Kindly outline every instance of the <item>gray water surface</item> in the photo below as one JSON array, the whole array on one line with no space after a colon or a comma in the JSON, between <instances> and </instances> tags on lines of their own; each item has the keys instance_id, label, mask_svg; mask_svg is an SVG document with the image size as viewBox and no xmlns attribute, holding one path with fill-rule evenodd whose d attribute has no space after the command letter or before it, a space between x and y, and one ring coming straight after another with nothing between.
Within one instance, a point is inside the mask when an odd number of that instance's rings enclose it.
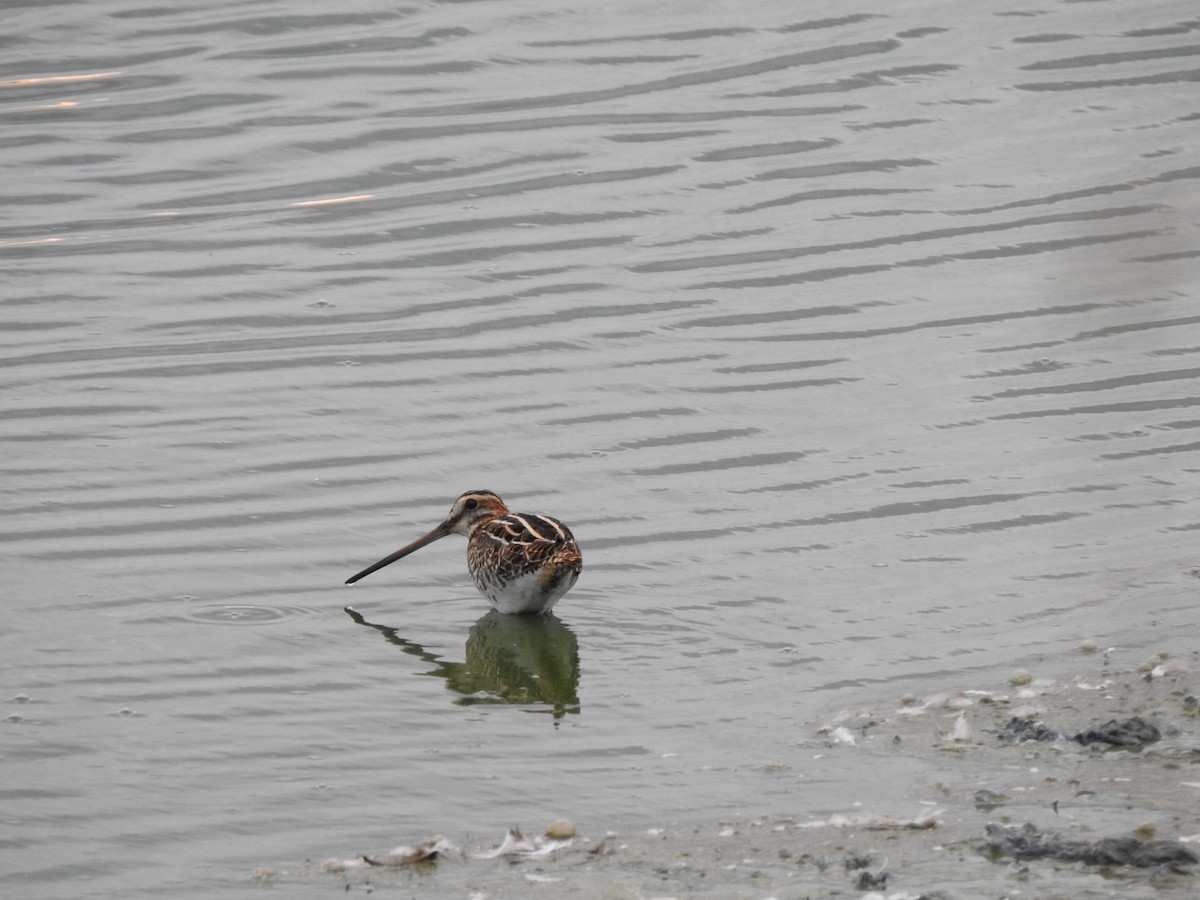
<instances>
[{"instance_id":1,"label":"gray water surface","mask_svg":"<svg viewBox=\"0 0 1200 900\"><path fill-rule=\"evenodd\" d=\"M992 681L1065 655L1081 641L1182 653L1195 650L1200 402L1199 250L1200 20L1188 2L901 2L880 6L804 3L354 3L93 1L8 7L0 73L3 575L0 874L21 896L156 896L244 891L255 866L374 850L435 832L486 837L565 815L598 830L733 814L828 815L869 794L875 813L910 816L919 788L845 758L818 771L796 745L828 711L871 697ZM584 551L584 576L547 621L497 620L472 589L460 538L440 542L350 588L343 579L438 523L461 491L483 488L570 524Z\"/></svg>"}]
</instances>

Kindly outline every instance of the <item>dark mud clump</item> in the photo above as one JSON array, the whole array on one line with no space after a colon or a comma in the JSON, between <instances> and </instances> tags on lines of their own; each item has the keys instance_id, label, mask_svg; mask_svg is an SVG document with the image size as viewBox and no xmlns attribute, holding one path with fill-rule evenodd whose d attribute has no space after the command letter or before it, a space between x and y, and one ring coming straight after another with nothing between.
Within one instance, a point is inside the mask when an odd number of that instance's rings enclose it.
<instances>
[{"instance_id":1,"label":"dark mud clump","mask_svg":"<svg viewBox=\"0 0 1200 900\"><path fill-rule=\"evenodd\" d=\"M1028 717L1012 717L998 733L999 740L1015 743L1023 743L1029 741L1052 741L1059 738L1060 734L1042 723Z\"/></svg>"},{"instance_id":2,"label":"dark mud clump","mask_svg":"<svg viewBox=\"0 0 1200 900\"><path fill-rule=\"evenodd\" d=\"M1009 856L1019 860L1050 859L1101 866L1132 866L1140 868L1152 868L1162 866L1178 869L1200 862L1200 857L1179 843L1165 840L1142 841L1133 837L1105 838L1093 841L1077 840L1066 840L1054 834L1044 834L1029 822L1017 828L994 824L986 825L987 839L976 846L977 850L991 856Z\"/></svg>"},{"instance_id":3,"label":"dark mud clump","mask_svg":"<svg viewBox=\"0 0 1200 900\"><path fill-rule=\"evenodd\" d=\"M1071 738L1084 746L1099 743L1120 747L1132 747L1155 742L1161 739L1161 734L1158 728L1140 717L1136 716L1119 722L1113 719L1104 724L1083 730Z\"/></svg>"},{"instance_id":4,"label":"dark mud clump","mask_svg":"<svg viewBox=\"0 0 1200 900\"><path fill-rule=\"evenodd\" d=\"M1138 747L1161 740L1161 733L1157 727L1137 715L1122 721L1111 720L1101 725L1088 728L1069 738L1084 746L1095 744L1104 744L1114 747ZM1013 717L996 733L999 739L1008 743L1043 742L1056 740L1064 735L1031 717Z\"/></svg>"}]
</instances>

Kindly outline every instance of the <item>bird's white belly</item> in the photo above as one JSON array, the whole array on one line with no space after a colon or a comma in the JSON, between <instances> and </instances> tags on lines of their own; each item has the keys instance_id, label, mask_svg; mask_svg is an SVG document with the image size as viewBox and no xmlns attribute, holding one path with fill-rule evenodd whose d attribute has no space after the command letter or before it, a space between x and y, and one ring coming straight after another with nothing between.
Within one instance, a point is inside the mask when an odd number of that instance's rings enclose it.
<instances>
[{"instance_id":1,"label":"bird's white belly","mask_svg":"<svg viewBox=\"0 0 1200 900\"><path fill-rule=\"evenodd\" d=\"M489 602L498 612L508 614L532 614L549 612L556 602L568 591L575 581L573 577L562 578L548 590L540 578L541 573L536 571L520 575L502 584L479 584L478 586Z\"/></svg>"}]
</instances>

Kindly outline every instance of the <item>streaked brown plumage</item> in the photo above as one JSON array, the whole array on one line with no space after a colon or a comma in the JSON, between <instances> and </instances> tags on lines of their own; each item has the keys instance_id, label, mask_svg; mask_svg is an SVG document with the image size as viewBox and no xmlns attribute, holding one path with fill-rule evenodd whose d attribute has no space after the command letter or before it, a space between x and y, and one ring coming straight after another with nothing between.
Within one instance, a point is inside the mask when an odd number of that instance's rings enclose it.
<instances>
[{"instance_id":1,"label":"streaked brown plumage","mask_svg":"<svg viewBox=\"0 0 1200 900\"><path fill-rule=\"evenodd\" d=\"M582 569L581 553L569 529L556 519L539 515L511 513L500 497L491 491L468 491L457 499L445 521L425 535L348 579L346 583L352 583L434 541L453 533L462 534L468 538L467 556L468 568L476 586L494 608L503 613L546 613L575 583Z\"/></svg>"}]
</instances>

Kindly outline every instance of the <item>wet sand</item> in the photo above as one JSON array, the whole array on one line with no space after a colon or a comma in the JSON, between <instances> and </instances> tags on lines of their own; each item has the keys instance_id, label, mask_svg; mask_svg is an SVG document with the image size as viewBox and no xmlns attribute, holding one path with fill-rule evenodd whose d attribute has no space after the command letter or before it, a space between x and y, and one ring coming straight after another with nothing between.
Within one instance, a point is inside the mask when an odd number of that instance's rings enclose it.
<instances>
[{"instance_id":1,"label":"wet sand","mask_svg":"<svg viewBox=\"0 0 1200 900\"><path fill-rule=\"evenodd\" d=\"M262 869L252 877L275 885L337 885L339 890L428 897L520 897L524 896L790 898L835 896L920 897L1191 897L1200 887L1191 858L1200 857L1200 685L1195 658L1128 659L1126 653L1083 649L1077 658L1046 665L1047 672L1013 672L1008 683L960 686L926 697L881 698L877 706L845 710L817 723L796 744L796 759L759 764L764 775L791 784L799 759L836 762L835 771L874 773L847 786L845 809L815 815L799 806L734 819L628 823L580 822L574 842L541 856L522 852L492 857L505 835L446 835L449 844L436 861L392 868L319 861ZM1015 859L984 847L990 825L996 835L1029 824L1058 848L1090 847L1112 837L1178 857L1184 864L1093 865L1071 858ZM1136 716L1158 729L1159 739L1123 747L1098 742L1085 747L1070 736L1112 721L1121 723ZM906 816L871 807L871 795L894 797L897 792L916 798ZM385 846L344 851L383 854Z\"/></svg>"}]
</instances>

